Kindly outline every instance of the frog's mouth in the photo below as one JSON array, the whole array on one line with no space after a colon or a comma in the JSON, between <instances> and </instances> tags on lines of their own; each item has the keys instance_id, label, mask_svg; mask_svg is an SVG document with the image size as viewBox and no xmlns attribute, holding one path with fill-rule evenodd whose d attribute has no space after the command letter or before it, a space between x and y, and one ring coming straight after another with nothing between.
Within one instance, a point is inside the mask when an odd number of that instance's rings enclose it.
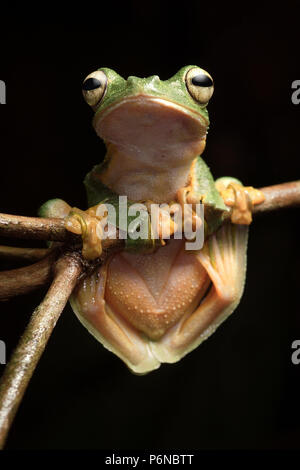
<instances>
[{"instance_id":1,"label":"frog's mouth","mask_svg":"<svg viewBox=\"0 0 300 470\"><path fill-rule=\"evenodd\" d=\"M96 114L94 120L94 126L97 133L105 142L113 144L128 155L140 160L144 155L144 160L153 161L160 157L167 163L169 156L174 163L174 158L185 159L190 159L203 152L208 125L206 119L195 111L162 98L151 97L140 94L125 99L108 107L102 112Z\"/></svg>"}]
</instances>

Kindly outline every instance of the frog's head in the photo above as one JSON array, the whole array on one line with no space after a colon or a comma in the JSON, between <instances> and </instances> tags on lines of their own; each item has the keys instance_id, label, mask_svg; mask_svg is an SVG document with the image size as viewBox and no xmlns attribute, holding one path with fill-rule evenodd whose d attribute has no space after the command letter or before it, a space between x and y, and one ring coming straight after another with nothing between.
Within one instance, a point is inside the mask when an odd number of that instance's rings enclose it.
<instances>
[{"instance_id":1,"label":"frog's head","mask_svg":"<svg viewBox=\"0 0 300 470\"><path fill-rule=\"evenodd\" d=\"M152 159L160 155L164 158L168 155L174 157L189 159L202 153L205 146L205 142L209 121L206 107L213 93L213 82L211 76L204 70L196 66L184 66L170 79L163 81L157 76L142 78L131 76L126 80L109 68L102 68L88 75L83 83L83 95L88 104L94 109L95 113L93 124L98 135L108 144L113 144L138 158L142 158L146 155Z\"/></svg>"}]
</instances>

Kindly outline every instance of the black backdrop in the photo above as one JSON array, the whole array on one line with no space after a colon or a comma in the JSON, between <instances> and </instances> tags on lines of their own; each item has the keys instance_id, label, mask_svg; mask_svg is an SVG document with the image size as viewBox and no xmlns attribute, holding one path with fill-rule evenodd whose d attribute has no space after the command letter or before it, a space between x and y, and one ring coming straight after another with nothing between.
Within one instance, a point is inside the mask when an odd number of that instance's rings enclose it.
<instances>
[{"instance_id":1,"label":"black backdrop","mask_svg":"<svg viewBox=\"0 0 300 470\"><path fill-rule=\"evenodd\" d=\"M7 104L0 107L1 166L0 212L34 215L39 205L51 197L61 197L77 207L85 207L85 194L82 181L86 172L103 157L105 149L90 125L92 113L81 97L81 83L87 74L101 66L111 67L125 77L129 75L145 76L157 74L163 79L169 78L183 65L196 64L208 70L215 79L215 94L209 106L211 122L205 158L215 177L231 175L257 187L299 179L299 129L300 107L291 103L291 82L300 78L299 61L299 13L296 2L286 2L280 7L245 4L242 10L224 5L205 6L203 2L184 2L177 4L132 1L122 5L115 2L110 9L84 4L80 13L71 9L66 16L46 9L39 19L23 17L23 10L1 19L1 44L0 77L7 84ZM167 448L171 449L298 448L300 443L300 367L291 363L291 342L300 337L299 286L299 211L291 210L265 215L255 220L250 230L248 272L245 293L238 309L208 341L175 365L163 365L159 370L142 377L132 375L121 362L93 339L79 323L68 305L58 324L27 391L8 440L7 449L90 449ZM9 357L34 308L46 292L41 291L0 304L0 338L6 342Z\"/></svg>"}]
</instances>

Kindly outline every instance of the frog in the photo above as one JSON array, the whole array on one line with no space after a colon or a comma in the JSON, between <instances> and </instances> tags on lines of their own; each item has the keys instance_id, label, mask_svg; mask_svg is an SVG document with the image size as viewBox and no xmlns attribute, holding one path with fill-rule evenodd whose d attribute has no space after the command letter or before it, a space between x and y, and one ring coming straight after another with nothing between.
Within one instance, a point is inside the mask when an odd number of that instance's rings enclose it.
<instances>
[{"instance_id":1,"label":"frog","mask_svg":"<svg viewBox=\"0 0 300 470\"><path fill-rule=\"evenodd\" d=\"M39 215L45 217L64 217L67 229L82 236L83 243L82 254L84 258L98 260L102 250L102 240L96 228L99 224L97 209L103 203L113 203L121 196L126 196L131 203L158 204L203 205L205 236L201 249L186 251L185 238L164 237L161 230L158 240L153 241L151 231L147 240L126 241L123 248L110 256L79 282L70 300L73 311L84 326L103 346L120 358L133 373L142 375L159 368L162 363L175 363L199 346L205 340L235 311L243 294L246 272L248 228L251 222L253 206L264 202L264 194L251 186L245 186L235 177L222 177L215 180L203 157L209 125L208 104L214 92L214 83L210 73L195 64L183 67L169 79L163 81L156 75L144 78L130 76L126 79L110 68L103 67L89 74L83 81L82 90L84 99L94 112L93 126L97 134L105 143L107 150L105 158L88 173L84 181L87 192L88 209L80 210L59 199L50 200L41 207Z\"/></svg>"}]
</instances>

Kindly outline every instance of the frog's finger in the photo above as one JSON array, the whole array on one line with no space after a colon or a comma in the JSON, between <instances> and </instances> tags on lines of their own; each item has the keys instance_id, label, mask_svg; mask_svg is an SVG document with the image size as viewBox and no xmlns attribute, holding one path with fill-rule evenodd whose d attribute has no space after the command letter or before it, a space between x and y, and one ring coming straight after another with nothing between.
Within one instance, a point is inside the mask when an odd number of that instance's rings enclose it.
<instances>
[{"instance_id":1,"label":"frog's finger","mask_svg":"<svg viewBox=\"0 0 300 470\"><path fill-rule=\"evenodd\" d=\"M82 236L83 247L82 248L82 254L85 259L93 260L97 258L101 255L102 251L102 245L103 231L101 223L98 217L90 215L87 211L83 211L77 208L73 208L65 219L65 225L66 229L74 233Z\"/></svg>"},{"instance_id":2,"label":"frog's finger","mask_svg":"<svg viewBox=\"0 0 300 470\"><path fill-rule=\"evenodd\" d=\"M232 208L231 219L232 223L238 224L249 225L252 221L252 216L253 206L262 203L265 199L263 192L250 186L248 187L243 186L236 178L224 177L216 180L216 187L218 190L226 205Z\"/></svg>"}]
</instances>

